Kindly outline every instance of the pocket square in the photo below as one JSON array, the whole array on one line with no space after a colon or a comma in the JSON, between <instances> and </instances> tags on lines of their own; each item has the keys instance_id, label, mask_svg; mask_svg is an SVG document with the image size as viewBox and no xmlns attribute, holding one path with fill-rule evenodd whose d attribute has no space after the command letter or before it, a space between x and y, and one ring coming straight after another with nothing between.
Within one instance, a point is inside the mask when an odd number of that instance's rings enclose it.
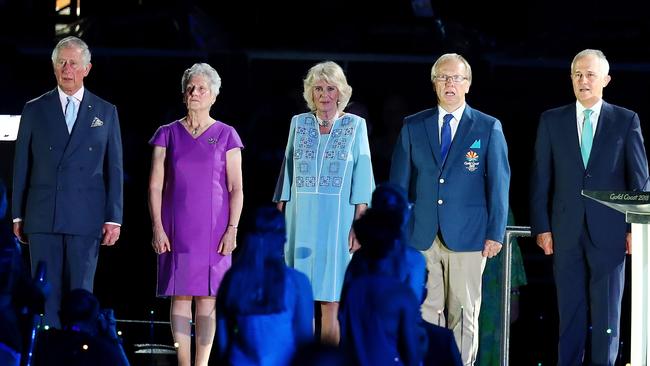
<instances>
[{"instance_id":1,"label":"pocket square","mask_svg":"<svg viewBox=\"0 0 650 366\"><path fill-rule=\"evenodd\" d=\"M98 127L103 126L104 122L100 119L97 117L95 117L92 122L90 126L91 128L96 127Z\"/></svg>"},{"instance_id":2,"label":"pocket square","mask_svg":"<svg viewBox=\"0 0 650 366\"><path fill-rule=\"evenodd\" d=\"M481 143L480 139L478 139L473 142L473 143L470 147L470 148L474 148L477 149L481 148Z\"/></svg>"}]
</instances>

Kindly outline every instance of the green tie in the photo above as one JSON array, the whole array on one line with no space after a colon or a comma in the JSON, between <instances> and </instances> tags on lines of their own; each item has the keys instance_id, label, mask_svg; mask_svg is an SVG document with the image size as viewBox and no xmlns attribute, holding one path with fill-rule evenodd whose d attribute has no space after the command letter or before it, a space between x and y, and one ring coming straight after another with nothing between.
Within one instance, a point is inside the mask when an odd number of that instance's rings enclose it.
<instances>
[{"instance_id":1,"label":"green tie","mask_svg":"<svg viewBox=\"0 0 650 366\"><path fill-rule=\"evenodd\" d=\"M590 117L593 112L594 111L590 109L586 109L584 112L584 120L582 128L581 139L581 153L585 169L587 166L593 142L593 128Z\"/></svg>"}]
</instances>

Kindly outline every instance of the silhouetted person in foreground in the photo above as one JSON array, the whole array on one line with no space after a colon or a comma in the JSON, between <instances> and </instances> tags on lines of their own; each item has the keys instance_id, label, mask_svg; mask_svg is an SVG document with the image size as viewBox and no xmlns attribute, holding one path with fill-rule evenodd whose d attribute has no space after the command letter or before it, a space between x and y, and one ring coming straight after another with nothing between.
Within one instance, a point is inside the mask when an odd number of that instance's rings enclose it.
<instances>
[{"instance_id":1,"label":"silhouetted person in foreground","mask_svg":"<svg viewBox=\"0 0 650 366\"><path fill-rule=\"evenodd\" d=\"M254 365L258 366L273 365L288 365L296 349L301 345L313 341L313 303L312 290L306 275L286 266L283 256L283 249L286 241L284 215L273 207L259 209L256 217L255 231L246 237L241 253L225 276L217 295L217 334L220 365Z\"/></svg>"},{"instance_id":2,"label":"silhouetted person in foreground","mask_svg":"<svg viewBox=\"0 0 650 366\"><path fill-rule=\"evenodd\" d=\"M99 302L93 294L83 289L74 289L63 296L61 312L59 314L63 329L51 329L41 332L38 337L34 354L34 366L85 366L90 365L104 366L128 366L129 364L116 333L114 316L111 309L100 310Z\"/></svg>"},{"instance_id":3,"label":"silhouetted person in foreground","mask_svg":"<svg viewBox=\"0 0 650 366\"><path fill-rule=\"evenodd\" d=\"M351 262L346 273L342 298L342 307L339 319L342 332L341 343L350 365L417 365L421 362L426 365L461 365L460 354L450 330L424 322L418 309L424 297L424 284L426 276L424 257L416 250L407 246L405 240L405 225L411 215L406 195L400 187L388 184L378 186L373 194L371 207L353 226L361 245Z\"/></svg>"}]
</instances>

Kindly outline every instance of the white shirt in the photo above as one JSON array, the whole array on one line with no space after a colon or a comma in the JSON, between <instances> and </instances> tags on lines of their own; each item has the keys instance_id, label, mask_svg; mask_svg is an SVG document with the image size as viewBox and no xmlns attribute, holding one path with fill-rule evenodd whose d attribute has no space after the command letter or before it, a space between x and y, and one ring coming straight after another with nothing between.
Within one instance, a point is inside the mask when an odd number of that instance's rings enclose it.
<instances>
[{"instance_id":1,"label":"white shirt","mask_svg":"<svg viewBox=\"0 0 650 366\"><path fill-rule=\"evenodd\" d=\"M585 107L578 101L576 101L576 114L577 128L579 141L578 141L581 146L582 136L582 130L585 118L584 112L587 108L593 111L590 118L592 125L592 131L595 136L595 134L599 118L601 111L603 102L601 98L595 105L590 108Z\"/></svg>"},{"instance_id":2,"label":"white shirt","mask_svg":"<svg viewBox=\"0 0 650 366\"><path fill-rule=\"evenodd\" d=\"M79 110L81 101L83 98L85 89L84 89L83 85L76 93L71 96L75 109L75 115L78 115ZM68 102L67 97L69 96L59 87L57 87L58 92L61 105L62 105L62 110L65 117L66 106Z\"/></svg>"},{"instance_id":3,"label":"white shirt","mask_svg":"<svg viewBox=\"0 0 650 366\"><path fill-rule=\"evenodd\" d=\"M464 102L463 105L454 111L453 112L449 112L445 110L440 106L438 106L438 124L439 142L441 139L441 134L443 123L443 119L446 114L451 114L454 116L450 122L451 132L451 138L452 142L458 128L459 122L464 112L466 105Z\"/></svg>"}]
</instances>

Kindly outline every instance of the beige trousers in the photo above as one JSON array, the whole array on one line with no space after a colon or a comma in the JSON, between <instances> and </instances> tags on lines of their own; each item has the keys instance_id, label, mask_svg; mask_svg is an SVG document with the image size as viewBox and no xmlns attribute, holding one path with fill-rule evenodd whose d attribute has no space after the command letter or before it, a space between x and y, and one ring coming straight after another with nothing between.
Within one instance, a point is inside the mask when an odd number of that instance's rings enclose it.
<instances>
[{"instance_id":1,"label":"beige trousers","mask_svg":"<svg viewBox=\"0 0 650 366\"><path fill-rule=\"evenodd\" d=\"M486 262L480 251L468 252L453 252L443 245L441 241L437 235L432 246L421 253L425 256L428 273L426 286L427 290L427 295L421 307L423 319L430 323L449 328L453 331L461 356L464 365L474 365L478 349L478 324L481 301L481 287L482 275ZM445 318L445 309L447 314Z\"/></svg>"}]
</instances>

